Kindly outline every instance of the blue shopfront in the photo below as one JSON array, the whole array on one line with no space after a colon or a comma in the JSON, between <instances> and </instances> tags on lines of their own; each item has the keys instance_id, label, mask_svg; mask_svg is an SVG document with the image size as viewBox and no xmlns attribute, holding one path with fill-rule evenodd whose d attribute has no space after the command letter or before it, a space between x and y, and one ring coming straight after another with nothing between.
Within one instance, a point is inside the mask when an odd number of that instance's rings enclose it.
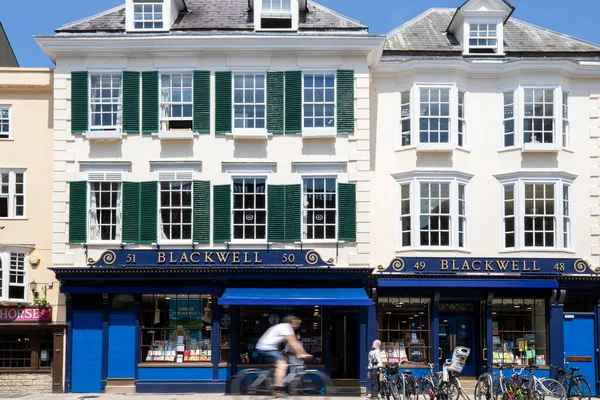
<instances>
[{"instance_id":1,"label":"blue shopfront","mask_svg":"<svg viewBox=\"0 0 600 400\"><path fill-rule=\"evenodd\" d=\"M599 361L598 357L600 320L600 269L592 268L586 261L578 259L439 258L425 257L396 258L386 266L379 266L373 274L377 289L374 299L378 304L377 316L380 339L383 343L384 360L388 362L403 362L415 369L425 371L422 363L433 363L439 366L450 357L455 346L471 347L471 354L463 371L464 376L477 376L487 367L494 367L501 363L521 365L535 364L540 367L536 375L549 376L555 373L550 366L562 366L579 367L592 385L598 381Z\"/></svg>"},{"instance_id":2,"label":"blue shopfront","mask_svg":"<svg viewBox=\"0 0 600 400\"><path fill-rule=\"evenodd\" d=\"M266 329L290 314L301 316L303 323L300 333L303 345L314 357L315 366L356 391L366 384L366 360L368 342L374 339L376 326L368 331L369 321L375 321L375 309L368 283L371 269L337 267L313 250L106 250L98 260L89 259L89 265L79 268L54 268L67 300L67 336L65 390L72 392L124 392L153 393L226 392L232 375L245 368L264 364L253 347Z\"/></svg>"}]
</instances>

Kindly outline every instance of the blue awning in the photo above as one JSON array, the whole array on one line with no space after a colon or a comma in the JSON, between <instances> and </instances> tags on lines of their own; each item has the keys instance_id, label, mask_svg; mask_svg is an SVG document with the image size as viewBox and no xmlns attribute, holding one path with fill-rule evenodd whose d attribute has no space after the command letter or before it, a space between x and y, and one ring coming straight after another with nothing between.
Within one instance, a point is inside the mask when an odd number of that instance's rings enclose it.
<instances>
[{"instance_id":1,"label":"blue awning","mask_svg":"<svg viewBox=\"0 0 600 400\"><path fill-rule=\"evenodd\" d=\"M406 287L449 288L505 288L509 289L514 288L545 289L555 289L559 287L558 282L554 280L515 279L504 279L500 280L482 279L414 279L407 278L403 279L378 279L378 287Z\"/></svg>"},{"instance_id":2,"label":"blue awning","mask_svg":"<svg viewBox=\"0 0 600 400\"><path fill-rule=\"evenodd\" d=\"M367 295L364 289L360 288L280 288L276 289L272 288L227 288L218 302L221 305L251 305L274 306L370 306L373 304L371 299Z\"/></svg>"}]
</instances>

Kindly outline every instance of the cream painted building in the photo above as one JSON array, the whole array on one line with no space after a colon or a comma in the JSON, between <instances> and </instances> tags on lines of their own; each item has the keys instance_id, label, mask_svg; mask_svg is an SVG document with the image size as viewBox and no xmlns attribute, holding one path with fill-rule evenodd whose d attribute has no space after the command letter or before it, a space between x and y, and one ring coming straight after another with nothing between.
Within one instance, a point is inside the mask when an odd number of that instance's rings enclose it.
<instances>
[{"instance_id":1,"label":"cream painted building","mask_svg":"<svg viewBox=\"0 0 600 400\"><path fill-rule=\"evenodd\" d=\"M484 367L503 363L539 365L541 377L550 374L549 365L564 365L565 360L593 377L598 374L594 320L598 320L599 251L598 242L598 128L599 46L512 18L514 7L505 0L469 0L457 9L430 9L389 33L381 60L373 70L371 130L375 132L370 153L373 167L371 220L371 257L378 285L378 326L387 359L412 362L450 359L457 345L471 349L462 375L481 375Z\"/></svg>"},{"instance_id":2,"label":"cream painted building","mask_svg":"<svg viewBox=\"0 0 600 400\"><path fill-rule=\"evenodd\" d=\"M187 391L223 391L228 378L246 364L263 362L254 347L265 328L294 312L306 320L302 333L317 365L337 379L349 379L354 392L365 379L366 336L367 306L373 305L365 290L370 268L370 68L375 62L384 38L369 34L367 27L309 0L145 1L127 0L122 6L57 29L54 35L35 39L56 64L54 79L54 218L52 263L68 300L65 390L76 392L158 392L181 391L178 381L187 380ZM347 338L357 343L351 352L344 347ZM178 363L185 364L186 369L168 368Z\"/></svg>"},{"instance_id":3,"label":"cream painted building","mask_svg":"<svg viewBox=\"0 0 600 400\"><path fill-rule=\"evenodd\" d=\"M53 272L48 269L52 266L52 199L53 105L53 73L52 69L0 68L0 251L0 353L4 355L0 360L0 392L31 391L49 392L54 389L62 391L62 355L65 314L63 298ZM42 301L47 300L47 310Z\"/></svg>"}]
</instances>

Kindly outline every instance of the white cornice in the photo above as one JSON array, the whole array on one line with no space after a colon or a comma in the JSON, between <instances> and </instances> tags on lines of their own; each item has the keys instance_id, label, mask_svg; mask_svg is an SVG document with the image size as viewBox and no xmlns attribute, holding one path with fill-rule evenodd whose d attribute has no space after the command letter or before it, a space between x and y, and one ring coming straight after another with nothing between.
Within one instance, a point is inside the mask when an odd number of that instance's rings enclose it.
<instances>
[{"instance_id":1,"label":"white cornice","mask_svg":"<svg viewBox=\"0 0 600 400\"><path fill-rule=\"evenodd\" d=\"M277 52L277 54L299 52L320 55L361 55L369 58L370 62L374 64L380 58L372 56L381 50L384 37L380 35L358 35L354 34L313 36L295 35L164 35L130 36L125 35L113 36L58 36L38 37L34 38L38 44L55 63L57 57L106 56L154 55L161 56L177 54L192 54L196 55L214 53L220 54L235 52L252 54Z\"/></svg>"},{"instance_id":2,"label":"white cornice","mask_svg":"<svg viewBox=\"0 0 600 400\"><path fill-rule=\"evenodd\" d=\"M392 174L392 177L398 181L403 181L413 179L438 179L442 180L455 179L466 181L469 181L474 175L469 173L453 170L435 170L416 170Z\"/></svg>"},{"instance_id":3,"label":"white cornice","mask_svg":"<svg viewBox=\"0 0 600 400\"><path fill-rule=\"evenodd\" d=\"M512 172L493 175L497 180L501 182L521 179L534 180L538 179L541 180L564 180L570 182L574 181L578 176L574 174L563 171L516 171Z\"/></svg>"},{"instance_id":4,"label":"white cornice","mask_svg":"<svg viewBox=\"0 0 600 400\"><path fill-rule=\"evenodd\" d=\"M470 59L408 59L404 61L395 61L379 62L373 70L376 77L395 76L400 76L416 72L427 73L449 72L453 70L459 74L472 77L476 75L486 76L512 74L526 71L545 72L555 72L569 76L597 78L600 73L600 64L584 63L577 60L527 60L507 61L496 59L471 61Z\"/></svg>"}]
</instances>

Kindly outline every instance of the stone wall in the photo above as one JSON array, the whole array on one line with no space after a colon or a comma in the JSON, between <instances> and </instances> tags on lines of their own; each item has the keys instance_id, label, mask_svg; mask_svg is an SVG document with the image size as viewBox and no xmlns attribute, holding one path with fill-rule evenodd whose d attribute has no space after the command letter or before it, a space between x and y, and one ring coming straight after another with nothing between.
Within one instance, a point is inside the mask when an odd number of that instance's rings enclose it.
<instances>
[{"instance_id":1,"label":"stone wall","mask_svg":"<svg viewBox=\"0 0 600 400\"><path fill-rule=\"evenodd\" d=\"M50 372L38 373L4 373L0 372L0 393L52 393L52 377Z\"/></svg>"}]
</instances>

